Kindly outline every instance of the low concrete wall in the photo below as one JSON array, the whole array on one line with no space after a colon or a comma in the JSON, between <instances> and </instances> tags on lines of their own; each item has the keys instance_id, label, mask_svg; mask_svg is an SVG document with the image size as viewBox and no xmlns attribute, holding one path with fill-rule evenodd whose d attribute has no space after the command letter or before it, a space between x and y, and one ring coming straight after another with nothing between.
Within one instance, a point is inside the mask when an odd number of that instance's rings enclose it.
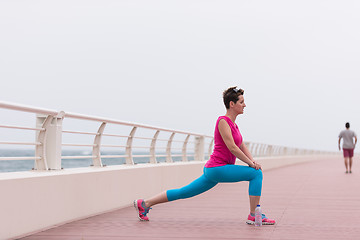
<instances>
[{"instance_id":1,"label":"low concrete wall","mask_svg":"<svg viewBox=\"0 0 360 240\"><path fill-rule=\"evenodd\" d=\"M189 183L194 179L202 174L202 170L205 162L190 162L180 163L142 164L132 166L110 166L103 168L90 168L70 169L48 172L32 172L6 173L0 174L1 203L0 208L0 239L7 239L28 234L62 224L124 207L129 206L135 198L146 198L170 188L177 188ZM315 160L319 157L313 156L264 158L258 159L265 171L272 168L297 163Z\"/></svg>"}]
</instances>

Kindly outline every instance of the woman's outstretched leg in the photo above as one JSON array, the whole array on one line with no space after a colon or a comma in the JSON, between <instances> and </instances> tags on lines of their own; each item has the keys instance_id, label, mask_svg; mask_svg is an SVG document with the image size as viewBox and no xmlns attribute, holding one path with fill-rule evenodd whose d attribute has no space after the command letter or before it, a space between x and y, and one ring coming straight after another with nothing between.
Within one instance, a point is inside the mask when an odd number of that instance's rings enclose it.
<instances>
[{"instance_id":1,"label":"woman's outstretched leg","mask_svg":"<svg viewBox=\"0 0 360 240\"><path fill-rule=\"evenodd\" d=\"M145 200L144 199L145 205L148 209L149 208L154 205L162 203L168 202L168 200L167 196L166 191L163 192L149 199Z\"/></svg>"},{"instance_id":2,"label":"woman's outstretched leg","mask_svg":"<svg viewBox=\"0 0 360 240\"><path fill-rule=\"evenodd\" d=\"M158 204L176 200L181 199L189 198L200 194L214 187L218 183L208 179L203 175L189 184L181 188L168 190L146 200L140 199L134 201L134 206L138 213L138 216L141 221L149 221L149 218L146 216L149 211L151 206Z\"/></svg>"},{"instance_id":3,"label":"woman's outstretched leg","mask_svg":"<svg viewBox=\"0 0 360 240\"><path fill-rule=\"evenodd\" d=\"M165 191L147 200L139 199L134 201L134 206L137 211L139 220L144 221L149 221L149 219L147 216L147 214L151 208L151 206L161 203L168 202L166 191Z\"/></svg>"}]
</instances>

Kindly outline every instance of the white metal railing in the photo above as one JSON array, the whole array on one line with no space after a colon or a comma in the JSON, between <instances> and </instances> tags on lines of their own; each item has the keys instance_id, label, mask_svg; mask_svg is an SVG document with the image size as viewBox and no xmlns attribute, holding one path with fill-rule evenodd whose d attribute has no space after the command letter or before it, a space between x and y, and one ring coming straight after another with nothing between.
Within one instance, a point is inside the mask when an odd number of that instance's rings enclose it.
<instances>
[{"instance_id":1,"label":"white metal railing","mask_svg":"<svg viewBox=\"0 0 360 240\"><path fill-rule=\"evenodd\" d=\"M0 160L35 160L35 170L57 170L61 169L61 159L82 159L91 158L93 167L104 167L102 159L111 158L124 158L127 165L134 165L134 158L147 157L150 163L157 163L159 158L165 158L168 163L173 162L173 157L180 157L182 161L188 161L190 157L198 161L202 161L211 154L213 146L213 137L205 135L170 129L163 128L99 117L46 109L16 104L4 102L0 102L0 108L36 114L36 127L31 127L8 125L0 125L0 128L17 129L35 132L35 142L24 142L0 141L0 144L17 145L30 145L35 146L35 157L0 157ZM244 142L255 157L268 156L309 154L320 154L325 152L318 151L285 147L258 143ZM64 119L76 119L99 123L97 132L63 130L63 123ZM91 155L83 156L62 156L61 152L62 146L81 147L91 147L92 151ZM63 143L62 138L63 134L71 134L93 136L93 144L75 143ZM107 125L118 125L130 127L130 132L126 133L103 133ZM120 138L126 140L126 144L102 144L102 137ZM124 154L108 155L101 154L102 148L110 148L121 149ZM146 129L152 131L152 136L136 136L137 129ZM133 142L138 139L146 141L150 141L149 145L134 145ZM147 150L149 154L140 154L133 149L143 149ZM158 138L160 133L165 133L171 134L168 138ZM160 142L164 142L166 146L160 147L156 145ZM178 143L182 147L173 147L173 143ZM174 139L175 136L182 136L184 139ZM193 149L188 148L189 143L194 145ZM160 154L157 150L162 149Z\"/></svg>"}]
</instances>

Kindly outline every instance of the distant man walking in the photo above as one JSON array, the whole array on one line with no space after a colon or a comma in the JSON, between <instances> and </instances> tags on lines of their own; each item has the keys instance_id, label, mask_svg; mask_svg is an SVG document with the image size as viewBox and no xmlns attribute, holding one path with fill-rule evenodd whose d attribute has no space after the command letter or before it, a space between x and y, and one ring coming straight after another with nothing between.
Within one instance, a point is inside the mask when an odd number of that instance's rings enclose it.
<instances>
[{"instance_id":1,"label":"distant man walking","mask_svg":"<svg viewBox=\"0 0 360 240\"><path fill-rule=\"evenodd\" d=\"M346 173L352 173L351 169L352 167L352 163L353 153L355 146L357 142L357 137L355 132L349 129L350 127L350 123L348 122L345 124L346 130L341 131L339 135L339 139L338 144L339 150L341 150L340 145L341 140L343 137L343 153L345 164L346 169ZM352 140L355 139L355 142Z\"/></svg>"}]
</instances>

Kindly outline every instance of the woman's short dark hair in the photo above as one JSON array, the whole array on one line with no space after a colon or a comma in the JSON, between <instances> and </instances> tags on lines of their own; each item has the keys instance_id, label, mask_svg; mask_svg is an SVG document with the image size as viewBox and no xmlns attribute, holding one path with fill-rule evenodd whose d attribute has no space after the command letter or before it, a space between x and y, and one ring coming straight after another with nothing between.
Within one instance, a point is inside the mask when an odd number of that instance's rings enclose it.
<instances>
[{"instance_id":1,"label":"woman's short dark hair","mask_svg":"<svg viewBox=\"0 0 360 240\"><path fill-rule=\"evenodd\" d=\"M350 123L348 121L345 125L346 128L350 128Z\"/></svg>"},{"instance_id":2,"label":"woman's short dark hair","mask_svg":"<svg viewBox=\"0 0 360 240\"><path fill-rule=\"evenodd\" d=\"M239 100L239 96L244 94L244 90L243 89L239 89L236 87L231 87L229 88L223 92L223 99L226 109L229 109L230 107L230 103L231 101L235 103Z\"/></svg>"}]
</instances>

